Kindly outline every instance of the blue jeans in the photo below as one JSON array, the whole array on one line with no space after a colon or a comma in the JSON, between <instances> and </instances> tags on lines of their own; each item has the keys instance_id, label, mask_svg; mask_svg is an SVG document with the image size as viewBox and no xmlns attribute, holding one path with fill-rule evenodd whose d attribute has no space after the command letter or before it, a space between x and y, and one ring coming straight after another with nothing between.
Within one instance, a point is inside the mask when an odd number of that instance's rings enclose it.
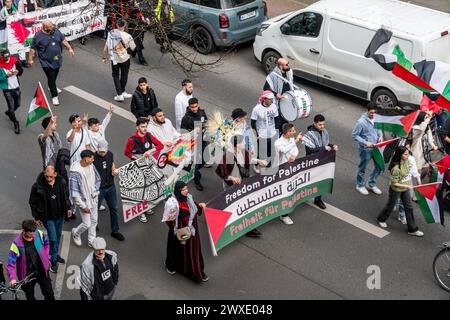
<instances>
[{"instance_id":1,"label":"blue jeans","mask_svg":"<svg viewBox=\"0 0 450 320\"><path fill-rule=\"evenodd\" d=\"M98 199L98 207L99 209L102 203L105 199L109 209L110 217L111 232L114 233L119 231L119 227L117 211L117 198L115 185L113 184L112 186L104 188L100 188L100 191Z\"/></svg>"},{"instance_id":2,"label":"blue jeans","mask_svg":"<svg viewBox=\"0 0 450 320\"><path fill-rule=\"evenodd\" d=\"M372 154L372 150L370 149L363 149L359 148L360 154L360 162L358 166L357 177L357 186L359 187L363 187L364 185L364 181L365 171L368 163L372 158L373 160ZM379 175L380 175L381 171L374 161L374 169L372 173L370 175L368 183L369 187L373 187L376 186L376 180Z\"/></svg>"},{"instance_id":3,"label":"blue jeans","mask_svg":"<svg viewBox=\"0 0 450 320\"><path fill-rule=\"evenodd\" d=\"M44 222L44 225L47 231L48 236L50 245L50 252L51 262L54 263L56 262L59 251L61 235L62 235L62 230L64 222L64 217L60 217L62 218L52 219L48 220Z\"/></svg>"}]
</instances>

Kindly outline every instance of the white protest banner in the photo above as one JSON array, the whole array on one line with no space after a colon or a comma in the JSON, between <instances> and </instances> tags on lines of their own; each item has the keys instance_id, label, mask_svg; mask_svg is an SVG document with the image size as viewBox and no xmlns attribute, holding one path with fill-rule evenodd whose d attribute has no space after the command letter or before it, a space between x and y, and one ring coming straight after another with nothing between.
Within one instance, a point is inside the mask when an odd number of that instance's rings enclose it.
<instances>
[{"instance_id":1,"label":"white protest banner","mask_svg":"<svg viewBox=\"0 0 450 320\"><path fill-rule=\"evenodd\" d=\"M195 141L190 134L185 134L176 140L172 147L165 149L151 157L144 157L129 163L119 168L120 191L123 209L124 221L125 223L137 217L141 214L154 207L160 202L168 197L173 192L173 188L177 180L188 182L194 177L195 164L187 167L192 161L192 151L195 145Z\"/></svg>"},{"instance_id":2,"label":"white protest banner","mask_svg":"<svg viewBox=\"0 0 450 320\"><path fill-rule=\"evenodd\" d=\"M298 205L320 195L332 193L335 169L335 151L313 154L296 160L293 164L286 163L280 166L274 175L256 175L245 180L241 184L232 186L207 203L205 213L213 254L217 256L217 251L244 235L248 232L269 221L282 215L291 213Z\"/></svg>"},{"instance_id":3,"label":"white protest banner","mask_svg":"<svg viewBox=\"0 0 450 320\"><path fill-rule=\"evenodd\" d=\"M18 54L28 52L35 34L42 29L42 21L47 20L52 21L55 25L65 36L68 41L73 40L99 30L104 30L106 26L106 18L104 15L105 1L99 0L93 2L89 0L80 0L75 2L22 14L16 14L7 17L8 45L11 54Z\"/></svg>"}]
</instances>

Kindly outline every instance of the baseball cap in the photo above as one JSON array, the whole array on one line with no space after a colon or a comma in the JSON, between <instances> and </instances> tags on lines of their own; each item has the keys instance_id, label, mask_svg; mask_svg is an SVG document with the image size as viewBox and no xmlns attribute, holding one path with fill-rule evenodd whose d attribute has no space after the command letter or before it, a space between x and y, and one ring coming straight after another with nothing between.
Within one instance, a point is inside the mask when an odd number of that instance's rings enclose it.
<instances>
[{"instance_id":1,"label":"baseball cap","mask_svg":"<svg viewBox=\"0 0 450 320\"><path fill-rule=\"evenodd\" d=\"M103 152L107 152L108 150L108 142L105 140L100 140L98 143L98 151Z\"/></svg>"},{"instance_id":2,"label":"baseball cap","mask_svg":"<svg viewBox=\"0 0 450 320\"><path fill-rule=\"evenodd\" d=\"M97 237L93 240L92 244L92 248L95 250L102 250L106 249L106 241L101 237Z\"/></svg>"}]
</instances>

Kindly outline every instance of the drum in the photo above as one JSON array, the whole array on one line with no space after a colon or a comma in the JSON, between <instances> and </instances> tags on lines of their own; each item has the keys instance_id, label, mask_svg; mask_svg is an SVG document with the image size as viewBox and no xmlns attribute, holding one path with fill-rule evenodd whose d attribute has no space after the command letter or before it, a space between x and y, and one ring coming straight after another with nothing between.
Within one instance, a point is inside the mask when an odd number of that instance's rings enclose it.
<instances>
[{"instance_id":1,"label":"drum","mask_svg":"<svg viewBox=\"0 0 450 320\"><path fill-rule=\"evenodd\" d=\"M287 121L291 122L299 119L308 117L312 111L312 100L310 96L306 90L300 88L293 91L288 91L283 94L284 96L279 102L280 113L283 118Z\"/></svg>"}]
</instances>

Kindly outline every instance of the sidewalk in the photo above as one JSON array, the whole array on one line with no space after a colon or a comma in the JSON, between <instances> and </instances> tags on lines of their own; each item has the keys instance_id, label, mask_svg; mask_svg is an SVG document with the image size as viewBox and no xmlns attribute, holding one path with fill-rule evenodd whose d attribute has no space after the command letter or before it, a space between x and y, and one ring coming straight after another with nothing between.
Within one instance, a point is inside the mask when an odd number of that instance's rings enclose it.
<instances>
[{"instance_id":1,"label":"sidewalk","mask_svg":"<svg viewBox=\"0 0 450 320\"><path fill-rule=\"evenodd\" d=\"M268 14L270 18L280 15L284 13L292 11L299 10L317 1L318 0L266 0L268 7Z\"/></svg>"}]
</instances>

